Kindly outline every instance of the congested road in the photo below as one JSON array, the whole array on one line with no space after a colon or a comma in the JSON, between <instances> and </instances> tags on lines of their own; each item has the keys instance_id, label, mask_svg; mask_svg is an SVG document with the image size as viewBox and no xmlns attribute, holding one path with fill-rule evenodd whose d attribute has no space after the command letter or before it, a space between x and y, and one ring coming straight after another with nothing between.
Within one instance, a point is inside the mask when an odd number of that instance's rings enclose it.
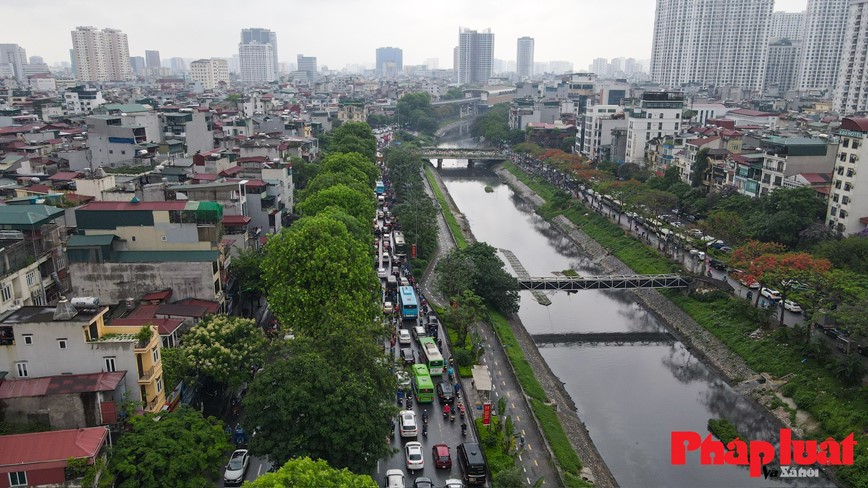
<instances>
[{"instance_id":1,"label":"congested road","mask_svg":"<svg viewBox=\"0 0 868 488\"><path fill-rule=\"evenodd\" d=\"M411 410L415 415L419 433L414 437L401 437L397 418L394 432L388 441L394 454L379 462L374 477L378 483L383 484L387 470L398 469L404 473L405 486L412 486L417 478L424 477L430 478L436 488L446 486L446 481L462 479L456 456L457 446L463 442L477 442L468 415L464 420L468 425L466 435L462 435L462 417L456 414L453 421L443 416L443 404L436 394L432 403L419 403L414 394L408 405L403 391L396 391L395 401L400 410ZM394 357L397 365L406 364L400 353L402 349L409 348L412 353L411 360L416 363L421 362L422 356L415 327L422 326L425 334L437 339L444 360L448 363L451 353L444 337L445 333L438 319L429 319L424 295L415 287L419 303L419 318L403 320L398 312L389 313L384 308L384 317L394 332L394 339L385 343L383 348ZM398 250L393 238L394 232L387 207L380 206L375 224L376 245L376 263L382 286L384 303L389 302L392 308L399 307L395 291L391 289L389 277L397 271L394 281L398 284L412 282L403 259L397 256ZM404 449L407 442L421 442L425 467L414 472L408 470ZM435 468L432 447L438 444L447 444L452 460L452 468ZM450 380L445 366L443 376L431 375L435 386L442 381L454 387L455 379ZM423 434L423 412L428 416L427 435ZM401 329L409 333L409 341L401 343ZM465 393L459 389L459 399L466 405ZM402 368L412 380L408 364ZM387 277L383 277L384 269Z\"/></svg>"}]
</instances>

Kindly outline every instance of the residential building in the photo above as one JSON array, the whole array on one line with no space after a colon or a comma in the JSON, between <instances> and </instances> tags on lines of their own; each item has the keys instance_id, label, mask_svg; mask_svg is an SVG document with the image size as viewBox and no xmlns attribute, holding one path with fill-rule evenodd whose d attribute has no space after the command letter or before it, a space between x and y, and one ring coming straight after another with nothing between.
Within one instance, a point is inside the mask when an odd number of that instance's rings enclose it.
<instances>
[{"instance_id":1,"label":"residential building","mask_svg":"<svg viewBox=\"0 0 868 488\"><path fill-rule=\"evenodd\" d=\"M241 44L248 44L254 43L263 44L269 44L271 48L275 73L277 73L279 65L278 49L276 33L268 29L260 28L244 28L241 33Z\"/></svg>"},{"instance_id":2,"label":"residential building","mask_svg":"<svg viewBox=\"0 0 868 488\"><path fill-rule=\"evenodd\" d=\"M17 419L26 419L32 422L38 418L38 422L53 430L66 429L78 429L116 423L118 419L119 404L124 401L127 393L125 379L127 371L116 371L79 374L67 374L36 378L29 377L20 379L0 380L0 400L4 405L4 418L13 422Z\"/></svg>"},{"instance_id":3,"label":"residential building","mask_svg":"<svg viewBox=\"0 0 868 488\"><path fill-rule=\"evenodd\" d=\"M104 448L110 444L109 431L104 426L85 429L76 429L0 436L0 466L3 466L3 475L0 479L0 487L45 486L64 486L67 482L66 470L69 459L85 459L89 465L95 464L97 458L105 458Z\"/></svg>"},{"instance_id":4,"label":"residential building","mask_svg":"<svg viewBox=\"0 0 868 488\"><path fill-rule=\"evenodd\" d=\"M868 1L862 0L854 0L850 3L845 23L846 23L842 49L834 93L834 108L838 113L845 115L868 111L868 64L865 53L868 48Z\"/></svg>"},{"instance_id":5,"label":"residential building","mask_svg":"<svg viewBox=\"0 0 868 488\"><path fill-rule=\"evenodd\" d=\"M148 68L157 69L162 67L159 51L153 50L146 50L145 53L146 67Z\"/></svg>"},{"instance_id":6,"label":"residential building","mask_svg":"<svg viewBox=\"0 0 868 488\"><path fill-rule=\"evenodd\" d=\"M863 234L868 226L868 172L861 161L868 161L868 144L865 139L868 134L868 118L845 117L836 135L841 139L833 172L832 193L828 203L827 224L846 235Z\"/></svg>"},{"instance_id":7,"label":"residential building","mask_svg":"<svg viewBox=\"0 0 868 488\"><path fill-rule=\"evenodd\" d=\"M75 78L80 81L123 81L131 78L132 76L127 35L116 29L106 28L100 31L93 27L77 27L72 33L73 51L76 70Z\"/></svg>"},{"instance_id":8,"label":"residential building","mask_svg":"<svg viewBox=\"0 0 868 488\"><path fill-rule=\"evenodd\" d=\"M625 162L631 163L644 164L646 143L653 138L661 138L665 136L678 134L683 128L681 116L684 105L684 94L680 92L662 91L664 92L643 92L641 99L633 99L625 111L628 123L627 130L627 141L625 155Z\"/></svg>"},{"instance_id":9,"label":"residential building","mask_svg":"<svg viewBox=\"0 0 868 488\"><path fill-rule=\"evenodd\" d=\"M725 119L734 121L736 127L753 127L764 128L773 130L777 129L780 114L769 112L765 112L748 109L736 109L731 110L726 113Z\"/></svg>"},{"instance_id":10,"label":"residential building","mask_svg":"<svg viewBox=\"0 0 868 488\"><path fill-rule=\"evenodd\" d=\"M770 42L768 49L768 54L764 85L766 94L771 92L781 98L789 91L795 88L797 76L799 72L799 64L802 42L798 40L794 41L784 38Z\"/></svg>"},{"instance_id":11,"label":"residential building","mask_svg":"<svg viewBox=\"0 0 868 488\"><path fill-rule=\"evenodd\" d=\"M101 91L97 88L89 87L85 85L80 85L64 91L64 105L67 114L73 115L90 114L97 108L106 103Z\"/></svg>"},{"instance_id":12,"label":"residential building","mask_svg":"<svg viewBox=\"0 0 868 488\"><path fill-rule=\"evenodd\" d=\"M62 232L64 213L63 209L44 205L16 205L0 205L0 263L0 313L22 306L33 305L44 305L52 302L68 288L68 272L63 250Z\"/></svg>"},{"instance_id":13,"label":"residential building","mask_svg":"<svg viewBox=\"0 0 868 488\"><path fill-rule=\"evenodd\" d=\"M301 54L297 54L297 70L302 73L306 74L308 82L311 83L315 82L317 78L317 58L312 56L305 56Z\"/></svg>"},{"instance_id":14,"label":"residential building","mask_svg":"<svg viewBox=\"0 0 868 488\"><path fill-rule=\"evenodd\" d=\"M16 44L0 44L0 70L4 65L8 66L7 70L18 82L23 82L26 78L24 68L27 63L26 53L25 49Z\"/></svg>"},{"instance_id":15,"label":"residential building","mask_svg":"<svg viewBox=\"0 0 868 488\"><path fill-rule=\"evenodd\" d=\"M117 164L123 162L130 162L137 157L137 151L141 149L139 145L148 142L145 126L137 125L128 125L123 122L123 117L119 115L91 115L85 118L88 130L88 142L91 152L93 166L101 166L105 165L113 167Z\"/></svg>"},{"instance_id":16,"label":"residential building","mask_svg":"<svg viewBox=\"0 0 868 488\"><path fill-rule=\"evenodd\" d=\"M624 109L621 105L606 105L588 105L586 110L582 117L580 130L577 134L577 143L575 152L580 153L594 162L604 161L611 161L612 129L621 128L627 129L627 121L624 116Z\"/></svg>"},{"instance_id":17,"label":"residential building","mask_svg":"<svg viewBox=\"0 0 868 488\"><path fill-rule=\"evenodd\" d=\"M518 79L521 80L529 78L533 76L534 52L534 39L530 37L524 36L517 39L517 63L516 74Z\"/></svg>"},{"instance_id":18,"label":"residential building","mask_svg":"<svg viewBox=\"0 0 868 488\"><path fill-rule=\"evenodd\" d=\"M787 137L769 136L762 139L761 146L765 155L763 159L762 173L759 183L760 187L759 194L764 195L784 186L784 179L802 173L831 173L835 164L835 160L838 144L829 140L799 137Z\"/></svg>"},{"instance_id":19,"label":"residential building","mask_svg":"<svg viewBox=\"0 0 868 488\"><path fill-rule=\"evenodd\" d=\"M805 20L797 86L797 89L804 91L816 91L822 93L830 93L835 86L841 58L842 47L844 43L844 32L847 25L847 16L850 0L808 0Z\"/></svg>"},{"instance_id":20,"label":"residential building","mask_svg":"<svg viewBox=\"0 0 868 488\"><path fill-rule=\"evenodd\" d=\"M788 39L792 41L803 39L803 31L806 14L806 12L787 12L777 11L772 13L769 31L769 39L772 42L782 39Z\"/></svg>"},{"instance_id":21,"label":"residential building","mask_svg":"<svg viewBox=\"0 0 868 488\"><path fill-rule=\"evenodd\" d=\"M277 67L274 63L274 56L272 44L262 44L254 41L249 43L243 43L239 44L239 55L241 80L246 83L265 83L274 81L277 77Z\"/></svg>"},{"instance_id":22,"label":"residential building","mask_svg":"<svg viewBox=\"0 0 868 488\"><path fill-rule=\"evenodd\" d=\"M732 110L724 105L719 103L695 103L692 101L685 105L685 109L695 112L695 115L688 120L683 121L686 124L694 124L700 126L704 126L709 122L707 121L722 117Z\"/></svg>"},{"instance_id":23,"label":"residential building","mask_svg":"<svg viewBox=\"0 0 868 488\"><path fill-rule=\"evenodd\" d=\"M378 76L392 78L403 72L403 53L402 49L393 47L382 47L376 49L376 71Z\"/></svg>"},{"instance_id":24,"label":"residential building","mask_svg":"<svg viewBox=\"0 0 868 488\"><path fill-rule=\"evenodd\" d=\"M76 296L97 296L105 303L115 303L157 290L172 289L176 299L195 298L218 301L223 306L223 258L219 248L222 230L223 208L217 203L185 200L140 202L137 198L130 202L93 202L74 210L79 233L70 237L67 242L67 249L72 286Z\"/></svg>"},{"instance_id":25,"label":"residential building","mask_svg":"<svg viewBox=\"0 0 868 488\"><path fill-rule=\"evenodd\" d=\"M140 56L134 56L130 58L130 63L132 71L136 75L143 75L146 68L146 61L144 57Z\"/></svg>"},{"instance_id":26,"label":"residential building","mask_svg":"<svg viewBox=\"0 0 868 488\"><path fill-rule=\"evenodd\" d=\"M594 103L600 105L620 105L623 101L631 96L631 86L627 81L622 79L618 80L609 79L601 80L596 80L593 78L589 78L583 83L593 83L593 89L598 93ZM580 89L571 85L571 92L575 93ZM585 95L580 92L576 94Z\"/></svg>"},{"instance_id":27,"label":"residential building","mask_svg":"<svg viewBox=\"0 0 868 488\"><path fill-rule=\"evenodd\" d=\"M225 87L229 85L230 80L229 75L228 63L225 59L215 58L209 59L202 59L191 62L190 67L190 77L193 81L200 82L205 90L213 90L219 88L222 83Z\"/></svg>"},{"instance_id":28,"label":"residential building","mask_svg":"<svg viewBox=\"0 0 868 488\"><path fill-rule=\"evenodd\" d=\"M697 83L703 86L731 86L758 92L762 90L769 37L769 26L773 8L774 0L745 0L734 7L730 0L709 0L701 2L694 0L657 0L651 63L651 79L667 88L677 88L689 83Z\"/></svg>"},{"instance_id":29,"label":"residential building","mask_svg":"<svg viewBox=\"0 0 868 488\"><path fill-rule=\"evenodd\" d=\"M492 73L493 64L494 34L488 29L481 32L465 28L459 28L458 62L458 84L467 84L486 85Z\"/></svg>"},{"instance_id":30,"label":"residential building","mask_svg":"<svg viewBox=\"0 0 868 488\"><path fill-rule=\"evenodd\" d=\"M179 112L167 112L160 114L164 140L172 140L181 141L186 144L186 153L193 154L208 151L214 148L214 133L213 116L207 108L199 108L195 109L185 109Z\"/></svg>"},{"instance_id":31,"label":"residential building","mask_svg":"<svg viewBox=\"0 0 868 488\"><path fill-rule=\"evenodd\" d=\"M142 327L130 326L111 326L105 323L109 307L99 306L92 296L84 299L91 304L78 308L65 299L60 300L56 307L38 306L22 307L0 320L0 329L4 338L0 343L0 366L10 372L10 379L37 378L65 374L90 374L96 372L127 371L123 379L128 400L141 403L145 412L157 412L165 403L161 354L161 341L156 327L151 326L152 335L145 341L135 337Z\"/></svg>"}]
</instances>

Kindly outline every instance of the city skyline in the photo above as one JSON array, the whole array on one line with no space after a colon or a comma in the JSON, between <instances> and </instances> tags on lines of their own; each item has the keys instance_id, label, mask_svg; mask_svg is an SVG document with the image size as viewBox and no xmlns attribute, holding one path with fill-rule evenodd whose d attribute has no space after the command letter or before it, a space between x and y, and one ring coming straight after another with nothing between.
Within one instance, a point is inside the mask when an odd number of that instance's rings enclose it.
<instances>
[{"instance_id":1,"label":"city skyline","mask_svg":"<svg viewBox=\"0 0 868 488\"><path fill-rule=\"evenodd\" d=\"M154 23L142 23L137 15L118 15L118 7L107 0L72 0L58 5L47 0L8 0L3 7L8 22L0 42L18 44L34 55L42 56L49 65L69 61L69 32L82 24L121 30L129 36L130 56L144 56L145 50L160 51L162 58L179 57L193 59L218 57L227 58L238 52L238 34L242 28L259 27L273 30L278 35L278 52L283 53L280 62L293 62L297 53L307 53L318 58L318 65L337 70L349 65L374 66L376 47L392 46L403 49L405 65L425 64L428 59L438 59L441 68L450 68L459 26L479 30L490 29L497 39L494 50L494 59L514 60L516 40L524 35L535 38L535 61L568 61L581 70L598 57L650 59L655 2L646 0L616 0L588 5L579 10L570 0L545 0L527 12L523 3L482 0L470 4L449 0L440 4L442 11L450 14L441 18L426 9L397 9L395 1L377 0L362 3L349 0L334 0L294 6L277 2L259 2L244 10L224 0L218 0L205 11L193 4L156 0L147 5L156 11L173 13L160 17L159 30L173 35L154 35ZM565 32L573 32L580 25L584 36L606 37L606 43L583 43L565 42ZM775 11L803 12L807 0L776 0ZM343 36L323 37L327 32L357 32L359 37L350 43ZM579 22L579 17L597 16L600 22ZM387 27L361 31L359 26L373 26L378 22ZM34 29L28 19L38 19L40 29ZM607 19L616 20L622 28L616 30ZM612 36L617 31L630 32L629 36ZM194 27L208 24L206 31Z\"/></svg>"}]
</instances>

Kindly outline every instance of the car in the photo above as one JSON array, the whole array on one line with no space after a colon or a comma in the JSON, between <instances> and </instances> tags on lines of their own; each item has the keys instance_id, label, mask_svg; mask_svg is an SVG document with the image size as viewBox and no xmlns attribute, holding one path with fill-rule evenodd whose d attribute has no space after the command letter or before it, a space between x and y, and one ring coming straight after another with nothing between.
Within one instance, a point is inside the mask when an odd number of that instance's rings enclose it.
<instances>
[{"instance_id":1,"label":"car","mask_svg":"<svg viewBox=\"0 0 868 488\"><path fill-rule=\"evenodd\" d=\"M436 468L451 469L452 465L452 460L450 450L448 445L440 443L432 446L432 457Z\"/></svg>"},{"instance_id":2,"label":"car","mask_svg":"<svg viewBox=\"0 0 868 488\"><path fill-rule=\"evenodd\" d=\"M405 348L401 348L400 353L401 359L405 366L411 365L415 363L415 357L412 349L408 347L403 347Z\"/></svg>"},{"instance_id":3,"label":"car","mask_svg":"<svg viewBox=\"0 0 868 488\"><path fill-rule=\"evenodd\" d=\"M415 412L411 410L403 410L399 412L399 428L401 437L414 438L418 437L418 429Z\"/></svg>"},{"instance_id":4,"label":"car","mask_svg":"<svg viewBox=\"0 0 868 488\"><path fill-rule=\"evenodd\" d=\"M714 258L710 258L709 261L709 266L714 269L721 271L726 271L727 267L726 263L720 260Z\"/></svg>"},{"instance_id":5,"label":"car","mask_svg":"<svg viewBox=\"0 0 868 488\"><path fill-rule=\"evenodd\" d=\"M448 381L442 381L437 384L436 389L437 394L439 400L441 404L454 404L455 394L453 385Z\"/></svg>"},{"instance_id":6,"label":"car","mask_svg":"<svg viewBox=\"0 0 868 488\"><path fill-rule=\"evenodd\" d=\"M434 488L433 482L430 478L424 477L419 477L414 481L413 488Z\"/></svg>"},{"instance_id":7,"label":"car","mask_svg":"<svg viewBox=\"0 0 868 488\"><path fill-rule=\"evenodd\" d=\"M377 270L377 274L379 278L387 278L388 274L387 269L383 267L379 267Z\"/></svg>"},{"instance_id":8,"label":"car","mask_svg":"<svg viewBox=\"0 0 868 488\"><path fill-rule=\"evenodd\" d=\"M427 331L425 327L420 325L418 325L413 327L413 333L416 339L418 340L422 338L427 337Z\"/></svg>"},{"instance_id":9,"label":"car","mask_svg":"<svg viewBox=\"0 0 868 488\"><path fill-rule=\"evenodd\" d=\"M698 251L696 255L695 254L695 259L699 261L704 261L706 257L706 253L702 251Z\"/></svg>"},{"instance_id":10,"label":"car","mask_svg":"<svg viewBox=\"0 0 868 488\"><path fill-rule=\"evenodd\" d=\"M378 219L382 219L384 216L384 214L382 210L378 210L377 213L377 217Z\"/></svg>"},{"instance_id":11,"label":"car","mask_svg":"<svg viewBox=\"0 0 868 488\"><path fill-rule=\"evenodd\" d=\"M405 479L403 471L399 469L391 469L386 471L386 479L384 485L385 488L405 488Z\"/></svg>"},{"instance_id":12,"label":"car","mask_svg":"<svg viewBox=\"0 0 868 488\"><path fill-rule=\"evenodd\" d=\"M405 457L407 468L413 474L415 471L424 469L424 459L422 445L420 442L413 441L405 444Z\"/></svg>"},{"instance_id":13,"label":"car","mask_svg":"<svg viewBox=\"0 0 868 488\"><path fill-rule=\"evenodd\" d=\"M734 269L730 271L730 276L736 280L742 285L751 289L756 289L760 288L759 283L754 280L750 279L750 282L748 277L744 271L739 269Z\"/></svg>"},{"instance_id":14,"label":"car","mask_svg":"<svg viewBox=\"0 0 868 488\"><path fill-rule=\"evenodd\" d=\"M381 257L382 262L384 263L388 262L390 258L389 256L389 252L387 251L383 251Z\"/></svg>"},{"instance_id":15,"label":"car","mask_svg":"<svg viewBox=\"0 0 868 488\"><path fill-rule=\"evenodd\" d=\"M787 310L795 313L799 313L803 311L799 304L791 300L784 300L783 303L783 307Z\"/></svg>"},{"instance_id":16,"label":"car","mask_svg":"<svg viewBox=\"0 0 868 488\"><path fill-rule=\"evenodd\" d=\"M401 278L400 276L400 286L411 286L407 277L402 276Z\"/></svg>"},{"instance_id":17,"label":"car","mask_svg":"<svg viewBox=\"0 0 868 488\"><path fill-rule=\"evenodd\" d=\"M408 345L412 344L412 338L410 332L406 329L401 329L399 330L398 339L400 344L403 344Z\"/></svg>"},{"instance_id":18,"label":"car","mask_svg":"<svg viewBox=\"0 0 868 488\"><path fill-rule=\"evenodd\" d=\"M445 488L464 488L462 480L458 479L452 478L451 479L447 479L445 482Z\"/></svg>"},{"instance_id":19,"label":"car","mask_svg":"<svg viewBox=\"0 0 868 488\"><path fill-rule=\"evenodd\" d=\"M392 302L390 301L385 301L383 305L383 313L386 314L390 314L394 312L394 307Z\"/></svg>"},{"instance_id":20,"label":"car","mask_svg":"<svg viewBox=\"0 0 868 488\"><path fill-rule=\"evenodd\" d=\"M760 292L761 295L769 300L776 301L781 299L781 296L779 292L773 289L763 287Z\"/></svg>"},{"instance_id":21,"label":"car","mask_svg":"<svg viewBox=\"0 0 868 488\"><path fill-rule=\"evenodd\" d=\"M240 449L234 451L230 457L228 464L225 466L224 477L224 485L227 486L236 485L240 486L244 482L244 478L249 465L249 454L247 449Z\"/></svg>"},{"instance_id":22,"label":"car","mask_svg":"<svg viewBox=\"0 0 868 488\"><path fill-rule=\"evenodd\" d=\"M411 385L411 381L409 373L405 371L396 371L396 381L399 388L404 389L409 389Z\"/></svg>"},{"instance_id":23,"label":"car","mask_svg":"<svg viewBox=\"0 0 868 488\"><path fill-rule=\"evenodd\" d=\"M700 238L703 234L703 232L701 230L697 229L690 229L688 232L688 234L697 238Z\"/></svg>"}]
</instances>

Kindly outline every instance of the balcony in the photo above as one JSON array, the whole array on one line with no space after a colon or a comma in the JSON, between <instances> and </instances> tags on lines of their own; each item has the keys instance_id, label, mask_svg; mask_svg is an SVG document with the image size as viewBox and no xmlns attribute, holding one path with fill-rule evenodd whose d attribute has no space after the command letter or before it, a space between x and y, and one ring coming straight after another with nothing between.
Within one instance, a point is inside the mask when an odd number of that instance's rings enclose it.
<instances>
[{"instance_id":1,"label":"balcony","mask_svg":"<svg viewBox=\"0 0 868 488\"><path fill-rule=\"evenodd\" d=\"M157 370L157 364L141 372L140 371L138 383L150 383L153 378Z\"/></svg>"},{"instance_id":2,"label":"balcony","mask_svg":"<svg viewBox=\"0 0 868 488\"><path fill-rule=\"evenodd\" d=\"M154 412L161 408L163 404L160 400L160 396L157 396L146 404L145 409L148 412Z\"/></svg>"}]
</instances>

